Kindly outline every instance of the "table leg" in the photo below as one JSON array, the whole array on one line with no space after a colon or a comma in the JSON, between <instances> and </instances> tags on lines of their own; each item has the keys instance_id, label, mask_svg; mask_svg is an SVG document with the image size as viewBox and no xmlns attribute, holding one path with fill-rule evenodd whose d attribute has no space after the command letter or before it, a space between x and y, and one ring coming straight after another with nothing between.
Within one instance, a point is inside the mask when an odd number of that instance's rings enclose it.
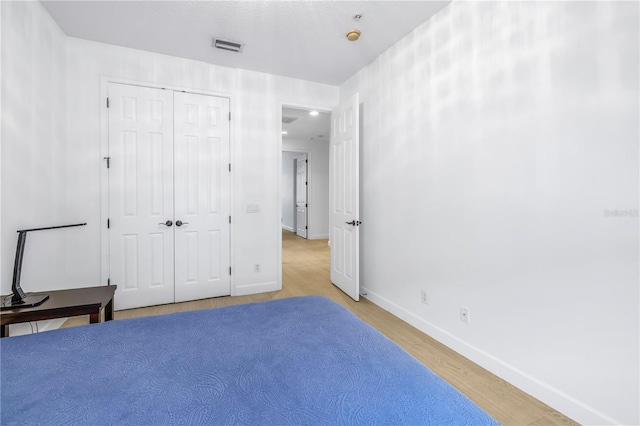
<instances>
[{"instance_id":1,"label":"table leg","mask_svg":"<svg viewBox=\"0 0 640 426\"><path fill-rule=\"evenodd\" d=\"M114 314L114 300L112 297L105 307L104 312L104 317L105 321L109 321L113 320Z\"/></svg>"},{"instance_id":2,"label":"table leg","mask_svg":"<svg viewBox=\"0 0 640 426\"><path fill-rule=\"evenodd\" d=\"M9 325L2 325L0 329L0 337L8 337L9 333Z\"/></svg>"},{"instance_id":3,"label":"table leg","mask_svg":"<svg viewBox=\"0 0 640 426\"><path fill-rule=\"evenodd\" d=\"M100 322L100 311L98 310L99 311L91 314L90 315L90 323L96 323Z\"/></svg>"}]
</instances>

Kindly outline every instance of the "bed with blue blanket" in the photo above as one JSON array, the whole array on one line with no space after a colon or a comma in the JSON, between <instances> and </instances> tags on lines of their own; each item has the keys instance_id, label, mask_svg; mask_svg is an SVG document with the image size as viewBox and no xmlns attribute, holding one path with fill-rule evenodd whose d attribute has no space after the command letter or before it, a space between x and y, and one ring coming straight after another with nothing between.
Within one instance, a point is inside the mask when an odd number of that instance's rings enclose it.
<instances>
[{"instance_id":1,"label":"bed with blue blanket","mask_svg":"<svg viewBox=\"0 0 640 426\"><path fill-rule=\"evenodd\" d=\"M251 425L274 424L314 425L381 424L479 425L496 423L490 416L390 340L337 304L323 297L308 296L235 306L115 321L63 329L33 335L2 338L0 342L1 369L0 424L107 424L132 425L244 424Z\"/></svg>"}]
</instances>

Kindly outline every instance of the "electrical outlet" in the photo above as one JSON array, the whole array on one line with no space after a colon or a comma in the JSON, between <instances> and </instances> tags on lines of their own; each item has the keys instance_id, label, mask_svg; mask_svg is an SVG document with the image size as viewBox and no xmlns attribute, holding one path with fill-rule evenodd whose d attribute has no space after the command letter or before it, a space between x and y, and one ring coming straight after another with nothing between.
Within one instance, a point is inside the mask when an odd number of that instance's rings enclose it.
<instances>
[{"instance_id":1,"label":"electrical outlet","mask_svg":"<svg viewBox=\"0 0 640 426\"><path fill-rule=\"evenodd\" d=\"M261 271L261 266L258 262L257 264L254 264L254 273L260 273Z\"/></svg>"},{"instance_id":2,"label":"electrical outlet","mask_svg":"<svg viewBox=\"0 0 640 426\"><path fill-rule=\"evenodd\" d=\"M424 304L429 304L427 294L428 293L424 290L422 290L421 293L421 302Z\"/></svg>"},{"instance_id":3,"label":"electrical outlet","mask_svg":"<svg viewBox=\"0 0 640 426\"><path fill-rule=\"evenodd\" d=\"M469 308L464 306L460 306L460 320L465 323L470 323L470 313Z\"/></svg>"}]
</instances>

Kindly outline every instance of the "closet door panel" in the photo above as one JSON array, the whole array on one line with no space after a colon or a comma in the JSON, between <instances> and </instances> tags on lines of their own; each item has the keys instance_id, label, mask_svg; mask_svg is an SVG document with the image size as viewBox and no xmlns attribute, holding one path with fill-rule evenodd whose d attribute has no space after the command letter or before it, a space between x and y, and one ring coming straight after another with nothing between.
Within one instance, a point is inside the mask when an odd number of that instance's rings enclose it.
<instances>
[{"instance_id":1,"label":"closet door panel","mask_svg":"<svg viewBox=\"0 0 640 426\"><path fill-rule=\"evenodd\" d=\"M111 283L118 286L115 298L115 309L125 309L174 302L174 241L173 226L166 226L167 221L173 221L173 95L171 91L110 83L109 88L109 192L109 263Z\"/></svg>"},{"instance_id":2,"label":"closet door panel","mask_svg":"<svg viewBox=\"0 0 640 426\"><path fill-rule=\"evenodd\" d=\"M176 302L230 294L230 224L230 199L229 195L230 179L228 165L230 161L229 146L229 99L178 92L174 92L175 154L174 170L175 182L175 298Z\"/></svg>"}]
</instances>

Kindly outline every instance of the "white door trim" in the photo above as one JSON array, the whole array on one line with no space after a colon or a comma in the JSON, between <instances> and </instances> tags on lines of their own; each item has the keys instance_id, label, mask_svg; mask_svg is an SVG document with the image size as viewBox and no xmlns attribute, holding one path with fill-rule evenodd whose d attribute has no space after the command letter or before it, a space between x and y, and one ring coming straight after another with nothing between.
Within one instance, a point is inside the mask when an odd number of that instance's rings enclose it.
<instances>
[{"instance_id":1,"label":"white door trim","mask_svg":"<svg viewBox=\"0 0 640 426\"><path fill-rule=\"evenodd\" d=\"M236 129L234 116L238 116L237 96L233 93L213 91L197 88L167 85L157 82L135 80L101 75L99 91L99 131L100 155L96 162L96 166L100 167L100 238L101 256L100 261L101 265L100 280L100 285L107 285L109 276L109 232L107 228L107 220L109 216L109 183L105 157L109 157L109 134L108 130L109 120L108 111L106 103L110 83L126 84L158 89L164 89L218 97L229 98L231 117L229 142L230 146L230 161L232 165L230 180L230 215L234 217L234 178L233 167L236 157L234 145ZM230 263L233 271L235 264L235 251L233 242L235 234L234 225L236 221L232 221L230 228ZM236 296L235 279L233 273L230 278L231 296Z\"/></svg>"}]
</instances>

